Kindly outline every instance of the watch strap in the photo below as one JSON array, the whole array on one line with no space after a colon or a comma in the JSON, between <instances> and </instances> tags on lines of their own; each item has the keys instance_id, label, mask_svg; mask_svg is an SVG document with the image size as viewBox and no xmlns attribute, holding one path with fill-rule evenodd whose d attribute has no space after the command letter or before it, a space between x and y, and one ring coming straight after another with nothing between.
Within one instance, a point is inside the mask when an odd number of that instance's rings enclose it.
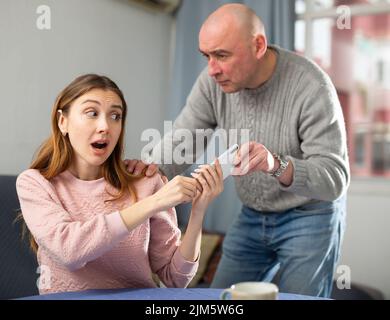
<instances>
[{"instance_id":1,"label":"watch strap","mask_svg":"<svg viewBox=\"0 0 390 320\"><path fill-rule=\"evenodd\" d=\"M275 160L279 162L279 168L275 171L271 173L270 172L271 176L276 178L280 177L287 168L289 161L282 156L281 155L273 154Z\"/></svg>"}]
</instances>

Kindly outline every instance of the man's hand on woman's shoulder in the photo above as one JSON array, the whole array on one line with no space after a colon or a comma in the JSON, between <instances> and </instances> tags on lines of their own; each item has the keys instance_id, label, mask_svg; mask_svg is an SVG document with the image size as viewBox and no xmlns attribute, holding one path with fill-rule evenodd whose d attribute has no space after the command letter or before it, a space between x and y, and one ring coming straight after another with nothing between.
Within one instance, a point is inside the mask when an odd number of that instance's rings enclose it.
<instances>
[{"instance_id":1,"label":"man's hand on woman's shoulder","mask_svg":"<svg viewBox=\"0 0 390 320\"><path fill-rule=\"evenodd\" d=\"M146 169L145 174L148 178L154 175L159 172L157 164L146 164L140 160L134 159L125 159L124 162L128 172L132 174L137 175L142 173L142 171Z\"/></svg>"}]
</instances>

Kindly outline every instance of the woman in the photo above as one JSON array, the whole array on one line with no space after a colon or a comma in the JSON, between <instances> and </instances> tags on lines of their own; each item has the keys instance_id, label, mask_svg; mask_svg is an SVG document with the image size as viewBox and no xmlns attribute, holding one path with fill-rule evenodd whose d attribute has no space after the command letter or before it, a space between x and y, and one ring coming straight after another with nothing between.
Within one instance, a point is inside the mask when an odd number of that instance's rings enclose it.
<instances>
[{"instance_id":1,"label":"woman","mask_svg":"<svg viewBox=\"0 0 390 320\"><path fill-rule=\"evenodd\" d=\"M207 206L224 189L220 164L214 167L204 166L194 178L178 176L164 184L159 174L149 177L128 174L122 161L124 132L127 107L122 92L108 77L90 74L77 78L60 93L53 107L51 119L52 129L51 137L42 145L29 169L20 174L17 180L17 190L24 220L31 234L31 243L37 252L41 273L39 290L41 294L66 291L77 291L95 288L155 287L151 273L155 273L167 287L186 287L196 272L199 260L202 222ZM191 215L183 240L178 226L174 206L191 201L192 205Z\"/></svg>"}]
</instances>

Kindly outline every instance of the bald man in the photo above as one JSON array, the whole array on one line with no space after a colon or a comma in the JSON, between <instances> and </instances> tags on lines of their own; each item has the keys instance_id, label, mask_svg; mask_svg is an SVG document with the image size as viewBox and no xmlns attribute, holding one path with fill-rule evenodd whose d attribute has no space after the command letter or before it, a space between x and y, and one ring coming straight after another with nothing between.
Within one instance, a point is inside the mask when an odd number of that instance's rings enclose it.
<instances>
[{"instance_id":1,"label":"bald man","mask_svg":"<svg viewBox=\"0 0 390 320\"><path fill-rule=\"evenodd\" d=\"M330 296L333 276L338 259L345 226L345 195L350 179L344 122L340 104L334 87L329 78L317 65L303 57L268 43L263 24L252 9L240 4L229 4L221 7L210 15L202 26L199 35L199 50L207 59L208 65L198 78L182 111L174 123L174 130L185 128L195 133L195 129L249 129L250 141L241 145L236 160L235 179L236 189L243 204L242 211L226 234L223 246L223 254L211 287L224 288L241 281L277 281L281 292L287 292L326 297ZM189 165L165 164L159 167L170 177L183 172ZM130 171L144 169L143 163L131 161L128 166ZM172 139L165 138L162 143L163 150L172 150ZM150 165L147 174L152 174L157 171L157 165ZM194 160L200 156L193 151ZM180 142L173 143L173 149Z\"/></svg>"}]
</instances>

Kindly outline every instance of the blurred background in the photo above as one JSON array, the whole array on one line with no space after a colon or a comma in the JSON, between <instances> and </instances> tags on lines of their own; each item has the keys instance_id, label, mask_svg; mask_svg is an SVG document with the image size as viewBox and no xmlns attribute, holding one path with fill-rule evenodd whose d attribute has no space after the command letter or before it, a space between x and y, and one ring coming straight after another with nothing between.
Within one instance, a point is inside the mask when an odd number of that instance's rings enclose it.
<instances>
[{"instance_id":1,"label":"blurred background","mask_svg":"<svg viewBox=\"0 0 390 320\"><path fill-rule=\"evenodd\" d=\"M339 271L335 280L349 270L352 283L375 293L371 296L390 298L390 47L390 0L267 0L238 1L204 0L1 0L0 5L0 91L2 100L0 107L0 176L16 176L28 167L37 148L50 133L50 110L58 92L77 76L86 73L97 73L106 75L113 79L123 91L129 107L126 131L126 158L140 158L141 148L147 144L139 139L145 129L154 128L163 133L164 121L174 120L182 108L196 78L207 63L198 52L198 31L205 18L223 3L238 2L251 6L264 21L269 42L297 52L314 60L330 75L337 89L342 106L346 123L352 180L348 193L348 208L347 225ZM240 210L241 205L234 191L233 181L229 177L223 195L209 208L204 227L207 232L223 235ZM7 206L14 187L2 182L0 188L1 224L0 260L2 264L0 276L0 290L6 290L7 273L12 267L2 267L11 260L9 255L20 250L12 246L12 236L8 236L12 220ZM177 209L181 223L185 224L188 208L184 206ZM0 292L0 297L8 296Z\"/></svg>"}]
</instances>

